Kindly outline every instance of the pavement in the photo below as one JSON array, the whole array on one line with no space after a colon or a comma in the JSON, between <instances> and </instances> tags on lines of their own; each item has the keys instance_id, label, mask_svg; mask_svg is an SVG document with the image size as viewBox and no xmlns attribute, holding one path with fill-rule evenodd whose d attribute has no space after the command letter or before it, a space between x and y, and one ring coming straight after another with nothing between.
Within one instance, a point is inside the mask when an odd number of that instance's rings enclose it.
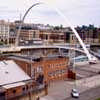
<instances>
[{"instance_id":1,"label":"pavement","mask_svg":"<svg viewBox=\"0 0 100 100\"><path fill-rule=\"evenodd\" d=\"M68 100L73 100L75 99L70 99L70 95L72 88L74 88L78 89L81 94L83 94L91 89L95 88L99 86L100 86L100 74L97 73L100 71L100 63L91 65L80 66L78 72L79 70L79 74L80 76L84 75L86 77L82 77L82 78L75 81L69 80L63 81L65 80L53 82L51 83L49 88L48 91L48 95L44 97L46 100L67 100L67 98L69 98ZM92 100L92 99L78 99L81 100ZM90 96L91 98L90 94L87 96L86 97L88 98ZM96 92L93 92L94 95Z\"/></svg>"},{"instance_id":2,"label":"pavement","mask_svg":"<svg viewBox=\"0 0 100 100\"><path fill-rule=\"evenodd\" d=\"M77 77L81 78L85 78L90 77L97 75L100 71L100 62L99 60L98 64L88 64L80 66L76 66L75 69Z\"/></svg>"}]
</instances>

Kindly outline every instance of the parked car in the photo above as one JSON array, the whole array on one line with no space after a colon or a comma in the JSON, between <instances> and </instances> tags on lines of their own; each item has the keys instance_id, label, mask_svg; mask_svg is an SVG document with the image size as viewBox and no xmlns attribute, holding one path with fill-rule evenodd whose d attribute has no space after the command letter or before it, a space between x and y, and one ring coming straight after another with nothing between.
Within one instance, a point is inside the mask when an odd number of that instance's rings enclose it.
<instances>
[{"instance_id":1,"label":"parked car","mask_svg":"<svg viewBox=\"0 0 100 100\"><path fill-rule=\"evenodd\" d=\"M97 61L95 60L93 60L88 63L90 64L97 64Z\"/></svg>"},{"instance_id":2,"label":"parked car","mask_svg":"<svg viewBox=\"0 0 100 100\"><path fill-rule=\"evenodd\" d=\"M90 62L89 60L89 64L97 64L98 59L94 56L92 54L91 57L92 58Z\"/></svg>"},{"instance_id":3,"label":"parked car","mask_svg":"<svg viewBox=\"0 0 100 100\"><path fill-rule=\"evenodd\" d=\"M79 91L78 93L77 89L72 89L71 94L71 96L75 98L79 98Z\"/></svg>"}]
</instances>

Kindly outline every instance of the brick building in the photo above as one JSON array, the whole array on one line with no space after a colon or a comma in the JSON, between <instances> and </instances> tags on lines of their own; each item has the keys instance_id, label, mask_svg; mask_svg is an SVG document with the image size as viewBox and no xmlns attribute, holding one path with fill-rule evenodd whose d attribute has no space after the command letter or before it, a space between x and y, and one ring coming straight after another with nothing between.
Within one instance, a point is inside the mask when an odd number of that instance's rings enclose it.
<instances>
[{"instance_id":1,"label":"brick building","mask_svg":"<svg viewBox=\"0 0 100 100\"><path fill-rule=\"evenodd\" d=\"M25 40L23 41L28 40L33 40L35 38L39 38L39 30L21 30L20 32L20 36L21 40Z\"/></svg>"},{"instance_id":2,"label":"brick building","mask_svg":"<svg viewBox=\"0 0 100 100\"><path fill-rule=\"evenodd\" d=\"M26 74L14 61L10 60L6 61L0 61L0 100L34 100L32 99L36 100L36 96L41 96L46 95L47 90L45 86L46 85L39 85Z\"/></svg>"},{"instance_id":3,"label":"brick building","mask_svg":"<svg viewBox=\"0 0 100 100\"><path fill-rule=\"evenodd\" d=\"M44 80L48 82L51 81L58 80L62 80L66 78L67 78L68 70L68 62L69 62L68 58L59 56L57 57L50 57L38 58L32 59L34 58L29 58L29 59L24 57L16 56L18 57L12 56L14 57L9 57L9 59L13 59L20 67L21 65L21 67L27 74L33 78L37 79L35 78L37 78L39 74L43 74L44 76Z\"/></svg>"},{"instance_id":4,"label":"brick building","mask_svg":"<svg viewBox=\"0 0 100 100\"><path fill-rule=\"evenodd\" d=\"M65 43L66 38L64 32L59 30L40 30L40 34L39 37L43 40L45 44L59 43Z\"/></svg>"}]
</instances>

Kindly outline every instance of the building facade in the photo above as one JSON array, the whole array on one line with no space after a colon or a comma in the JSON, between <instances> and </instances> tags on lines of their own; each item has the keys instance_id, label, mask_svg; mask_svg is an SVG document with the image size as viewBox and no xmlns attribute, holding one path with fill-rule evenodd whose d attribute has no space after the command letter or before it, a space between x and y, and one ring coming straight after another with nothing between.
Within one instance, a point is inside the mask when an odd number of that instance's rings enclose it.
<instances>
[{"instance_id":1,"label":"building facade","mask_svg":"<svg viewBox=\"0 0 100 100\"><path fill-rule=\"evenodd\" d=\"M21 30L20 35L21 40L25 41L32 40L35 38L39 39L37 38L39 38L39 30Z\"/></svg>"},{"instance_id":2,"label":"building facade","mask_svg":"<svg viewBox=\"0 0 100 100\"><path fill-rule=\"evenodd\" d=\"M77 27L75 28L81 38L85 44L92 44L99 43L99 37L98 39L99 35L99 28L97 28L92 25L86 26L83 25L82 27ZM75 34L71 34L70 38L70 42L73 43L79 43L79 42L76 37Z\"/></svg>"},{"instance_id":3,"label":"building facade","mask_svg":"<svg viewBox=\"0 0 100 100\"><path fill-rule=\"evenodd\" d=\"M30 76L36 80L36 78L37 78L39 74L43 74L44 76L44 80L48 82L54 81L57 80L63 80L67 78L68 76L67 77L68 71L68 62L69 62L68 58L64 57L60 57L61 56L57 57L51 57L53 58L49 57L41 58L33 59L33 61L31 57L29 60L25 58L15 57L10 57L10 59L12 59L20 66L21 66L22 69Z\"/></svg>"},{"instance_id":4,"label":"building facade","mask_svg":"<svg viewBox=\"0 0 100 100\"><path fill-rule=\"evenodd\" d=\"M16 24L12 22L10 22L9 25L10 28L9 33L9 43L10 45L14 45L15 43L16 37L17 35Z\"/></svg>"},{"instance_id":5,"label":"building facade","mask_svg":"<svg viewBox=\"0 0 100 100\"><path fill-rule=\"evenodd\" d=\"M29 77L30 76L26 74L28 73L26 73L12 60L2 60L4 61L0 61L0 68L1 66L0 73L0 100L37 100L37 96L41 97L42 96L46 95L47 93L47 88L45 84L39 84L34 80Z\"/></svg>"},{"instance_id":6,"label":"building facade","mask_svg":"<svg viewBox=\"0 0 100 100\"><path fill-rule=\"evenodd\" d=\"M63 31L55 30L40 30L40 34L39 36L44 42L46 44L61 43L65 43L66 38L64 32Z\"/></svg>"},{"instance_id":7,"label":"building facade","mask_svg":"<svg viewBox=\"0 0 100 100\"><path fill-rule=\"evenodd\" d=\"M2 42L4 44L9 44L9 22L3 21L5 20L0 20L0 42Z\"/></svg>"}]
</instances>

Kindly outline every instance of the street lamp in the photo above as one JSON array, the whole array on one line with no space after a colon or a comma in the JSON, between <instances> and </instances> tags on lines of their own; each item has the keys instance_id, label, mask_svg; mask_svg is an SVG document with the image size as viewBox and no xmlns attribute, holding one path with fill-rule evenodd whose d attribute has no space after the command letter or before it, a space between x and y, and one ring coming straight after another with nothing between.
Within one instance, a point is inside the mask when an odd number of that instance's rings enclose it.
<instances>
[{"instance_id":1,"label":"street lamp","mask_svg":"<svg viewBox=\"0 0 100 100\"><path fill-rule=\"evenodd\" d=\"M30 10L34 7L41 4L42 3L36 3L34 4L30 7L28 9L25 13L20 23L17 35L15 43L15 47L17 47L19 42L19 37L22 26L23 22L24 22L25 18Z\"/></svg>"}]
</instances>

